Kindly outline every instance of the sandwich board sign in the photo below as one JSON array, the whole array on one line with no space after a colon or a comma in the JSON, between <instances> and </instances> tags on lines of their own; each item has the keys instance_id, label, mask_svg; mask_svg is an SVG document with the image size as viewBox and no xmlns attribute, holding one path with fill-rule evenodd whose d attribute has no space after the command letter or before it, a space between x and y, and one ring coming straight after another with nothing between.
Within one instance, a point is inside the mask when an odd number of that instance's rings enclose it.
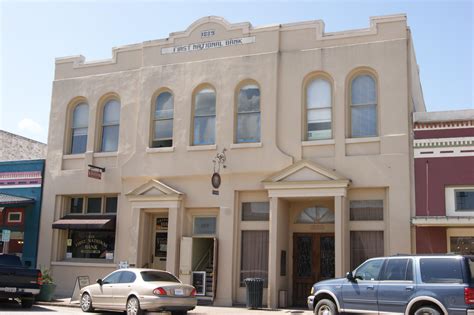
<instances>
[{"instance_id":1,"label":"sandwich board sign","mask_svg":"<svg viewBox=\"0 0 474 315\"><path fill-rule=\"evenodd\" d=\"M70 300L70 304L79 303L80 299L80 290L85 287L91 284L88 276L78 276L76 279L76 280L73 292Z\"/></svg>"}]
</instances>

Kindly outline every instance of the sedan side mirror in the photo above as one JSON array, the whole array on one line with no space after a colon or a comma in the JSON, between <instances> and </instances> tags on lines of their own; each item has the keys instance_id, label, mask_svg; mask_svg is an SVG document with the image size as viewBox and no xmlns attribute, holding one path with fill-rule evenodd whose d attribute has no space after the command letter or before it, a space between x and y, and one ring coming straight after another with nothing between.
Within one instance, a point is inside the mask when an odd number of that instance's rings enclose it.
<instances>
[{"instance_id":1,"label":"sedan side mirror","mask_svg":"<svg viewBox=\"0 0 474 315\"><path fill-rule=\"evenodd\" d=\"M346 273L346 278L351 282L356 282L356 280L353 275L352 271Z\"/></svg>"},{"instance_id":2,"label":"sedan side mirror","mask_svg":"<svg viewBox=\"0 0 474 315\"><path fill-rule=\"evenodd\" d=\"M96 283L97 282L101 287L103 284L103 283L102 279L97 279Z\"/></svg>"}]
</instances>

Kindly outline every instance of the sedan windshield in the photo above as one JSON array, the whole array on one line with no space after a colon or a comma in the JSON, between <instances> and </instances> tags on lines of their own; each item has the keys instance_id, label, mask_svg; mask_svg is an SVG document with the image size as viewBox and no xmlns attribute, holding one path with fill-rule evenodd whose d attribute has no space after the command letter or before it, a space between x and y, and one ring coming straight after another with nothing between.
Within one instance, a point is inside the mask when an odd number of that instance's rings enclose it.
<instances>
[{"instance_id":1,"label":"sedan windshield","mask_svg":"<svg viewBox=\"0 0 474 315\"><path fill-rule=\"evenodd\" d=\"M144 281L149 282L155 282L159 281L170 282L175 282L179 283L180 282L177 278L172 275L168 273L156 271L142 271L140 273Z\"/></svg>"}]
</instances>

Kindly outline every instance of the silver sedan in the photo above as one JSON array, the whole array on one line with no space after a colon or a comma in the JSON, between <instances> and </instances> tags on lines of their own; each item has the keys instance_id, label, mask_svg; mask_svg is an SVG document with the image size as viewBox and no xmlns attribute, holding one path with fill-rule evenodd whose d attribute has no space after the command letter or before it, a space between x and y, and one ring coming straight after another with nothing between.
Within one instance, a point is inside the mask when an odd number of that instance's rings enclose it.
<instances>
[{"instance_id":1,"label":"silver sedan","mask_svg":"<svg viewBox=\"0 0 474 315\"><path fill-rule=\"evenodd\" d=\"M182 314L186 314L190 310L194 309L197 303L195 288L191 285L183 284L174 276L167 272L154 269L145 269L132 268L117 270L108 275L103 279L98 279L96 284L89 285L81 289L81 298L80 302L81 308L84 312L90 312L97 308L97 309L126 311L128 315L136 315L143 314L144 310L153 311L171 311L173 315Z\"/></svg>"}]
</instances>

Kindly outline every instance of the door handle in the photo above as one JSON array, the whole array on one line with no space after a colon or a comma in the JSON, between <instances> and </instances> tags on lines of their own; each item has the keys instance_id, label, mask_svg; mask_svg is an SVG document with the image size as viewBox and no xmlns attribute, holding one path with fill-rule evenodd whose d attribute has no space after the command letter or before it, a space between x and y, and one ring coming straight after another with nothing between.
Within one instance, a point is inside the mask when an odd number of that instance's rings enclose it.
<instances>
[{"instance_id":1,"label":"door handle","mask_svg":"<svg viewBox=\"0 0 474 315\"><path fill-rule=\"evenodd\" d=\"M408 286L405 288L407 291L411 291L414 290L414 287L412 286Z\"/></svg>"},{"instance_id":2,"label":"door handle","mask_svg":"<svg viewBox=\"0 0 474 315\"><path fill-rule=\"evenodd\" d=\"M374 285L368 285L367 288L367 290L374 290Z\"/></svg>"}]
</instances>

